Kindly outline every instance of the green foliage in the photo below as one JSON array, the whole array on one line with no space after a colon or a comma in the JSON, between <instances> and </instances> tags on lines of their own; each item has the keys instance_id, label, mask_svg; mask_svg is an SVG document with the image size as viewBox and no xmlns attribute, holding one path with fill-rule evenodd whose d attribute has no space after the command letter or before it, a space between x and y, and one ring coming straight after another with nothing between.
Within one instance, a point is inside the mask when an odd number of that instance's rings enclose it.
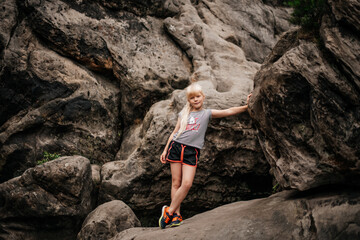
<instances>
[{"instance_id":1,"label":"green foliage","mask_svg":"<svg viewBox=\"0 0 360 240\"><path fill-rule=\"evenodd\" d=\"M280 187L279 183L275 184L272 188L272 192L273 194L279 191Z\"/></svg>"},{"instance_id":2,"label":"green foliage","mask_svg":"<svg viewBox=\"0 0 360 240\"><path fill-rule=\"evenodd\" d=\"M320 27L321 18L325 10L326 5L326 1L324 0L291 0L287 2L284 3L287 5L293 8L292 18L290 20L291 23L299 25L306 29L312 30L317 29Z\"/></svg>"},{"instance_id":3,"label":"green foliage","mask_svg":"<svg viewBox=\"0 0 360 240\"><path fill-rule=\"evenodd\" d=\"M46 151L44 151L43 156L43 158L42 159L37 161L37 165L38 165L48 162L57 158L61 157L61 155L56 153L49 153Z\"/></svg>"}]
</instances>

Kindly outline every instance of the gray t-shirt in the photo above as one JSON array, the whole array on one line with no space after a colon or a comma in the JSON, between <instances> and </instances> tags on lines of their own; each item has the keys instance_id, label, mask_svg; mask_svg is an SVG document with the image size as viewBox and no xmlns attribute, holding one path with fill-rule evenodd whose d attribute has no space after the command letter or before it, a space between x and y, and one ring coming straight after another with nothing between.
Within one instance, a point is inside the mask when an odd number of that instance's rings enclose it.
<instances>
[{"instance_id":1,"label":"gray t-shirt","mask_svg":"<svg viewBox=\"0 0 360 240\"><path fill-rule=\"evenodd\" d=\"M188 124L186 128L182 134L177 138L178 133L174 134L173 140L179 143L195 147L200 149L203 147L204 143L205 135L208 125L209 122L211 118L211 110L209 109L202 109L202 110L195 112L190 112L188 119ZM181 115L179 112L179 117L181 117Z\"/></svg>"}]
</instances>

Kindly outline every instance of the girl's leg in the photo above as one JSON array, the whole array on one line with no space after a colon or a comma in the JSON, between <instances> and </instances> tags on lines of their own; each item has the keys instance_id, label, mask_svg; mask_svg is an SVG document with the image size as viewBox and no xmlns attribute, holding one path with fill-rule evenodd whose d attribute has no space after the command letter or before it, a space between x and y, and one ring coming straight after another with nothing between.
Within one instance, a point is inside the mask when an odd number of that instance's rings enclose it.
<instances>
[{"instance_id":1,"label":"girl's leg","mask_svg":"<svg viewBox=\"0 0 360 240\"><path fill-rule=\"evenodd\" d=\"M169 209L169 213L172 214L179 208L182 201L183 201L191 187L193 182L196 171L196 167L186 165L182 165L182 180L180 188L176 191L172 199L172 201Z\"/></svg>"},{"instance_id":2,"label":"girl's leg","mask_svg":"<svg viewBox=\"0 0 360 240\"><path fill-rule=\"evenodd\" d=\"M180 187L181 186L182 176L182 164L180 163L171 162L170 165L172 178L171 195L171 199L173 200L176 193ZM174 211L178 214L180 214L180 206Z\"/></svg>"}]
</instances>

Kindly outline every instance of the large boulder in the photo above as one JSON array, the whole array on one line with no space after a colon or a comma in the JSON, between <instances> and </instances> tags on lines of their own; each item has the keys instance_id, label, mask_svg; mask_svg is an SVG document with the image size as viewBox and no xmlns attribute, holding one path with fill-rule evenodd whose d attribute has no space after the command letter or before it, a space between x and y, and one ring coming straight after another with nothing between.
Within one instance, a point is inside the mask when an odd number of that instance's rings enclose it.
<instances>
[{"instance_id":1,"label":"large boulder","mask_svg":"<svg viewBox=\"0 0 360 240\"><path fill-rule=\"evenodd\" d=\"M92 163L102 164L115 159L123 159L124 147L119 151L122 141L126 143L143 122L144 117L153 104L168 98L177 89L182 89L187 86L191 75L198 80L210 80L218 94L213 100L232 98L236 104L240 104L252 88L252 79L260 64L246 60L263 61L262 53L270 50L244 52L246 41L252 42L252 47L270 49L281 32L288 29L288 9L271 7L257 2L246 8L249 15L237 9L248 6L249 2L218 1L214 4L206 1L196 2L186 0L142 1L54 1L8 1L2 1L1 23L5 30L1 33L0 110L0 182L21 174L26 169L35 165L36 159L40 159L44 150L65 155L80 154L89 158ZM266 20L261 20L260 15L266 16ZM239 31L231 30L234 25ZM127 155L134 151L126 150ZM250 21L257 16L256 21Z\"/></svg>"},{"instance_id":2,"label":"large boulder","mask_svg":"<svg viewBox=\"0 0 360 240\"><path fill-rule=\"evenodd\" d=\"M132 125L136 119L142 119L152 104L161 99L176 88L182 88L187 85L190 71L186 57L163 32L162 25L162 19L146 16L141 17L132 13L131 9L135 11L142 3L127 2L128 7L122 6L124 2L101 1L104 6L110 6L118 11L114 14L110 12L100 4L92 3L97 9L97 15L92 14L91 8L87 8L85 3L79 5L70 1L65 2L53 0L41 2L26 1L22 4L25 11L31 12L29 20L32 24L35 33L46 40L50 48L75 60L92 70L108 75L110 80L119 82L122 94L120 109L122 117L127 125ZM149 3L151 7L158 6L165 3L160 1L158 5ZM124 7L130 11L120 11ZM143 9L149 4L144 3Z\"/></svg>"},{"instance_id":3,"label":"large boulder","mask_svg":"<svg viewBox=\"0 0 360 240\"><path fill-rule=\"evenodd\" d=\"M279 38L281 34L289 29L291 25L289 21L291 9L282 6L274 7L261 0L215 0L211 1L200 1L196 7L199 15L206 24L210 27L220 36L224 39L237 45L243 49L247 59L255 62L262 63L267 55L269 54Z\"/></svg>"},{"instance_id":4,"label":"large boulder","mask_svg":"<svg viewBox=\"0 0 360 240\"><path fill-rule=\"evenodd\" d=\"M221 109L245 104L246 97L253 88L253 78L260 65L246 59L250 59L235 40L237 38L230 29L230 20L224 24L222 19L231 19L241 11L232 11L226 16L226 10L237 4L228 2L218 3L223 9L205 1L199 4L184 0L179 9L180 14L164 19L164 25L166 32L177 44L191 62L192 70L192 78L199 82L202 86L206 96L205 107ZM164 204L170 202L170 189L171 179L168 165L163 167L158 159L177 120L177 114L186 102L184 91L178 90L173 92L168 100L160 101L153 105L147 113L144 119L125 131L121 148L116 157L116 161L103 165L101 172L102 176L102 182L99 195L100 203L116 199L120 199L127 203L141 219L145 213L150 217ZM268 164L265 160L257 141L257 134L248 115L244 114L227 119L213 120L209 128L193 187L185 201L183 207L188 211L198 212L218 206L225 203L267 195L271 192L272 181ZM256 11L256 7L249 10L253 15ZM267 42L268 46L276 43L272 40ZM276 25L274 21L268 21L271 26ZM268 11L271 7L260 8ZM238 5L247 5L244 1Z\"/></svg>"},{"instance_id":5,"label":"large boulder","mask_svg":"<svg viewBox=\"0 0 360 240\"><path fill-rule=\"evenodd\" d=\"M118 116L119 90L117 86L109 82L102 77L92 73L80 66L75 65L72 61L44 47L33 34L26 21L22 21L17 27L8 46L4 51L3 67L0 76L1 85L0 118L0 180L4 181L20 175L25 170L36 165L36 160L41 159L44 151L60 153L62 155L82 154L97 163L103 163L112 159L115 155L121 133Z\"/></svg>"},{"instance_id":6,"label":"large boulder","mask_svg":"<svg viewBox=\"0 0 360 240\"><path fill-rule=\"evenodd\" d=\"M221 120L213 120L209 127L204 148L202 149L194 184L182 206L184 213L190 215L227 203L240 200L261 197L269 194L272 186L272 178L269 173L269 166L262 153L256 137L256 131L251 127L252 121L245 112L243 115ZM137 138L138 144L126 145L130 148L136 149L125 159L110 162L103 165L101 171L102 179L99 196L100 203L116 199L120 199L127 203L135 212L140 219L150 224L154 224L154 214L158 214L162 205L169 204L171 180L169 165L161 165L159 158L168 138L176 123L178 110L176 106L181 106L175 97L171 100L159 102L152 107L146 116ZM216 101L225 107L237 104L230 101ZM206 103L211 106L211 94ZM204 87L206 94L211 90Z\"/></svg>"},{"instance_id":7,"label":"large boulder","mask_svg":"<svg viewBox=\"0 0 360 240\"><path fill-rule=\"evenodd\" d=\"M179 239L195 240L200 239L209 239L213 240L222 239L227 239L231 240L240 239L258 240L279 239L289 239L308 240L317 239L321 240L336 239L351 240L360 238L360 192L354 189L340 190L327 190L316 194L300 195L293 191L286 191L273 195L269 198L265 198L248 201L243 201L225 205L205 213L199 214L189 219L185 219L183 223L180 227L163 230L151 228L134 228L126 230L120 233L110 240L151 239L165 239L169 236L175 236Z\"/></svg>"},{"instance_id":8,"label":"large boulder","mask_svg":"<svg viewBox=\"0 0 360 240\"><path fill-rule=\"evenodd\" d=\"M76 235L80 229L84 219L91 210L91 197L92 185L90 161L82 156L72 156L70 157L62 157L27 170L21 176L0 184L0 226L1 230L0 235L1 239L61 239L75 239Z\"/></svg>"},{"instance_id":9,"label":"large boulder","mask_svg":"<svg viewBox=\"0 0 360 240\"><path fill-rule=\"evenodd\" d=\"M207 96L206 108L226 108L244 104L247 95L252 89L254 75L259 68L265 53L273 46L280 33L288 29L288 9L264 5L260 2L210 1L169 0L159 1L82 1L58 0L38 1L17 1L9 15L18 21L4 32L4 49L1 56L0 89L0 181L5 181L21 174L28 168L34 166L44 151L66 155L80 154L89 158L91 162L99 165L116 160L103 167L100 200L103 202L121 198L138 212L143 207L155 209L170 199L169 189L170 179L168 166L164 167L159 163L158 158L175 123L177 114L184 104L184 88L189 84L190 76L201 83ZM268 165L257 142L257 135L246 112L241 116L213 121L210 126L195 185L188 199L188 206L198 202L203 210L241 199L247 199L269 194L272 183ZM146 197L137 198L136 188L152 197L155 201L145 201ZM159 201L156 188L160 184L161 193L168 194ZM153 190L142 186L153 181ZM253 51L261 47L262 51Z\"/></svg>"},{"instance_id":10,"label":"large boulder","mask_svg":"<svg viewBox=\"0 0 360 240\"><path fill-rule=\"evenodd\" d=\"M255 87L250 106L252 116L259 130L260 143L267 159L277 180L282 187L304 190L330 184L344 184L359 185L360 175L360 80L360 58L360 43L358 27L360 23L354 12L347 9L359 8L360 4L352 1L343 1L344 9L340 10L336 7L337 1L330 1L332 12L326 13L322 19L320 34L318 38L319 44L315 41L301 39L305 34L300 30L295 30L286 34L277 44L265 63L255 77Z\"/></svg>"},{"instance_id":11,"label":"large boulder","mask_svg":"<svg viewBox=\"0 0 360 240\"><path fill-rule=\"evenodd\" d=\"M86 239L87 240L107 240L113 237L122 231L129 228L141 226L140 222L135 215L131 209L123 202L118 200L113 200L115 201L108 202L99 206L87 216L77 237L78 240Z\"/></svg>"}]
</instances>

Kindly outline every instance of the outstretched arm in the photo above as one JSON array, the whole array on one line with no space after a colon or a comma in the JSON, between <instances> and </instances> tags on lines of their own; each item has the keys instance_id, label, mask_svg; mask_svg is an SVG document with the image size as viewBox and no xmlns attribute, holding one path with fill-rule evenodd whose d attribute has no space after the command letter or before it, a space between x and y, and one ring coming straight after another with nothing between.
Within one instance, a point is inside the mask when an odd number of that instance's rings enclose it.
<instances>
[{"instance_id":1,"label":"outstretched arm","mask_svg":"<svg viewBox=\"0 0 360 240\"><path fill-rule=\"evenodd\" d=\"M236 107L234 107L222 110L218 110L214 109L210 111L212 111L212 118L219 118L226 117L234 115L247 111L248 107L249 100L251 96L251 94L250 93L247 97L247 105Z\"/></svg>"}]
</instances>

